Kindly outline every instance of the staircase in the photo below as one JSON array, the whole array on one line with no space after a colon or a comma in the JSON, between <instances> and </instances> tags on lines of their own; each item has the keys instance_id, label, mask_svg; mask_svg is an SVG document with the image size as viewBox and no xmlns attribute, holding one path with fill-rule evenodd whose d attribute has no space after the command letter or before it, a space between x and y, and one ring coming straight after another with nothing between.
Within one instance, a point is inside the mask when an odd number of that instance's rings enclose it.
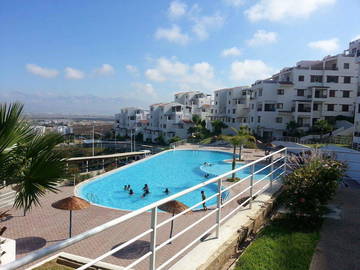
<instances>
[{"instance_id":1,"label":"staircase","mask_svg":"<svg viewBox=\"0 0 360 270\"><path fill-rule=\"evenodd\" d=\"M16 192L11 190L12 191L3 192L5 193L0 193L0 209L8 207L12 207L12 206L14 202Z\"/></svg>"}]
</instances>

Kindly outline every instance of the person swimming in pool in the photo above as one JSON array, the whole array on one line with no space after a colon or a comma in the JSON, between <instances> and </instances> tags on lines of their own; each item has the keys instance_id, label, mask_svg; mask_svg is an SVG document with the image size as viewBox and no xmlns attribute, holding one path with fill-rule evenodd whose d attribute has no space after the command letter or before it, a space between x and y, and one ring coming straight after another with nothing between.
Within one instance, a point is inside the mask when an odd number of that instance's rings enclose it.
<instances>
[{"instance_id":1,"label":"person swimming in pool","mask_svg":"<svg viewBox=\"0 0 360 270\"><path fill-rule=\"evenodd\" d=\"M132 189L129 190L129 195L133 195L134 193Z\"/></svg>"},{"instance_id":2,"label":"person swimming in pool","mask_svg":"<svg viewBox=\"0 0 360 270\"><path fill-rule=\"evenodd\" d=\"M127 185L124 185L124 191L127 191L128 190Z\"/></svg>"},{"instance_id":3,"label":"person swimming in pool","mask_svg":"<svg viewBox=\"0 0 360 270\"><path fill-rule=\"evenodd\" d=\"M164 191L165 194L169 194L170 192L168 188L167 187Z\"/></svg>"},{"instance_id":4,"label":"person swimming in pool","mask_svg":"<svg viewBox=\"0 0 360 270\"><path fill-rule=\"evenodd\" d=\"M146 183L143 188L144 193L148 194L149 192L150 194L149 187Z\"/></svg>"}]
</instances>

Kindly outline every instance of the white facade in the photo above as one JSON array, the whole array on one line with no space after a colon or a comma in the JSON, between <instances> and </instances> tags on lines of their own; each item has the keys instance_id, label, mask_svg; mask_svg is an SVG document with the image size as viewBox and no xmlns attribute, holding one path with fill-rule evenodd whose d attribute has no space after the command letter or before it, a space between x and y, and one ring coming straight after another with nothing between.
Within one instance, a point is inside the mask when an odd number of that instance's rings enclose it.
<instances>
[{"instance_id":1,"label":"white facade","mask_svg":"<svg viewBox=\"0 0 360 270\"><path fill-rule=\"evenodd\" d=\"M156 140L159 136L163 137L165 141L169 141L173 137L177 136L183 139L188 138L188 133L187 131L190 126L192 126L192 110L190 105L184 105L175 101L170 103L164 103L154 104L150 106L150 114L149 125L144 130L144 140L151 140L152 142L156 142Z\"/></svg>"},{"instance_id":2,"label":"white facade","mask_svg":"<svg viewBox=\"0 0 360 270\"><path fill-rule=\"evenodd\" d=\"M216 90L214 93L214 103L212 107L211 121L219 120L225 123L229 127L223 131L226 133L231 133L230 126L237 129L241 126L248 126L249 116L250 92L250 87L246 86L242 86L240 87L236 87L224 89Z\"/></svg>"},{"instance_id":3,"label":"white facade","mask_svg":"<svg viewBox=\"0 0 360 270\"><path fill-rule=\"evenodd\" d=\"M116 135L121 136L130 136L132 133L135 134L139 133L145 126L147 126L149 119L149 111L140 108L132 107L129 107L121 109L120 113L116 114L115 117L115 123L114 127Z\"/></svg>"},{"instance_id":4,"label":"white facade","mask_svg":"<svg viewBox=\"0 0 360 270\"><path fill-rule=\"evenodd\" d=\"M301 61L297 63L295 67L285 68L267 80L257 81L252 87L252 93L250 109L250 120L249 127L258 135L264 137L281 137L286 135L286 124L291 121L295 121L304 130L309 129L317 120L322 119L330 120L340 115L350 117L354 115L355 108L354 104L356 99L358 88L358 82L359 66L354 55L345 52L345 53L334 56L329 56L319 61Z\"/></svg>"},{"instance_id":5,"label":"white facade","mask_svg":"<svg viewBox=\"0 0 360 270\"><path fill-rule=\"evenodd\" d=\"M73 128L72 128L68 126L56 126L55 128L54 126L54 131L62 135L72 134L73 132Z\"/></svg>"},{"instance_id":6,"label":"white facade","mask_svg":"<svg viewBox=\"0 0 360 270\"><path fill-rule=\"evenodd\" d=\"M356 105L355 111L354 124L354 131L353 142L355 147L360 148L360 80L359 78L359 83L358 85ZM354 56L359 67L358 72L358 77L360 78L360 39L350 42L348 52L350 55L354 55Z\"/></svg>"}]
</instances>

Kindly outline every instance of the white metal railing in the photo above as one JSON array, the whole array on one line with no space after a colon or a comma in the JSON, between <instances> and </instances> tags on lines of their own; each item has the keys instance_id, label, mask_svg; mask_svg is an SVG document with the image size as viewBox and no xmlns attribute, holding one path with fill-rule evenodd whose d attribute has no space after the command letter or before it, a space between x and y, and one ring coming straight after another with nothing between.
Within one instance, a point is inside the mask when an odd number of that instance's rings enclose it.
<instances>
[{"instance_id":1,"label":"white metal railing","mask_svg":"<svg viewBox=\"0 0 360 270\"><path fill-rule=\"evenodd\" d=\"M70 246L74 244L108 229L145 213L151 210L151 224L148 229L135 236L113 249L103 254L77 269L83 270L95 264L144 237L150 235L150 251L123 268L129 270L149 257L149 270L162 270L207 234L215 230L217 239L220 236L222 223L233 215L247 203L251 204L254 197L268 189L286 173L287 149L284 148L257 160L213 178L187 189L122 216L105 223L59 243L53 245L31 253L11 263L4 265L0 269L5 270L15 269L28 264L66 247ZM163 204L189 193L200 189L211 184L217 184L217 192L211 196L189 207L190 208L165 220L160 223L157 222L158 212L158 208ZM217 202L215 208L206 212L206 214L162 243L157 243L157 233L159 228L172 221L191 211L202 204L207 202L217 197ZM217 215L213 223L204 231L200 231L198 236L179 251L160 265L156 266L158 261L156 257L157 252L171 242L177 239L196 226L213 215ZM246 177L237 182L233 183L228 186L223 186L223 181L233 174L246 169L250 169L251 173ZM231 197L224 201L223 198L224 193L237 187L242 184L246 184L246 179L250 184L245 188L233 192ZM249 195L246 200L231 207L230 203L242 195L246 195L247 191ZM270 162L266 167L255 171L255 166L266 161ZM255 175L270 168L270 172L260 179ZM230 211L225 215L221 215L226 206L230 206L225 210ZM257 190L255 189L261 183L265 184Z\"/></svg>"}]
</instances>

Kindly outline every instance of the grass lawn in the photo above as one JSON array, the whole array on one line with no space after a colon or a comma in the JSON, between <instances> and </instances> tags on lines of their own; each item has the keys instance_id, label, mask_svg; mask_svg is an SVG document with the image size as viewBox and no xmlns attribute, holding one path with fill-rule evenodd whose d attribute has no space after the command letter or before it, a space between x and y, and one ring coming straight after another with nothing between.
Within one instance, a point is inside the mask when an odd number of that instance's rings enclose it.
<instances>
[{"instance_id":1,"label":"grass lawn","mask_svg":"<svg viewBox=\"0 0 360 270\"><path fill-rule=\"evenodd\" d=\"M304 145L312 148L316 148L323 147L329 145L333 145L341 147L351 148L351 145L347 144L323 144L317 143L319 144L313 143L315 144L304 144Z\"/></svg>"},{"instance_id":2,"label":"grass lawn","mask_svg":"<svg viewBox=\"0 0 360 270\"><path fill-rule=\"evenodd\" d=\"M248 246L237 263L235 270L308 270L316 245L319 239L319 230L315 229L311 231L304 231L297 229L291 229L291 222L287 220L278 220L273 222L262 230L259 235L249 247Z\"/></svg>"}]
</instances>

